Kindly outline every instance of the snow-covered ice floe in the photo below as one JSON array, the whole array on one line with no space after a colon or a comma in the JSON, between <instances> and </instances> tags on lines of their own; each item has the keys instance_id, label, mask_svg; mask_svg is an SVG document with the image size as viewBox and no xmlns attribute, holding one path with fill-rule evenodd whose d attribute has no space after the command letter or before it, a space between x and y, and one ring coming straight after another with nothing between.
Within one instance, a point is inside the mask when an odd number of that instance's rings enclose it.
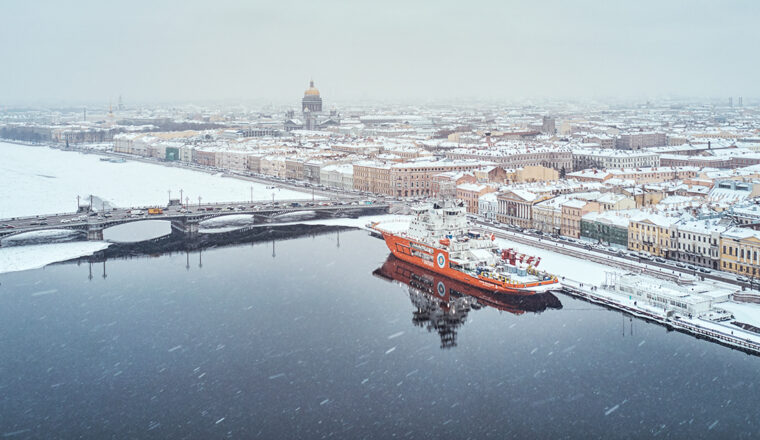
<instances>
[{"instance_id":1,"label":"snow-covered ice floe","mask_svg":"<svg viewBox=\"0 0 760 440\"><path fill-rule=\"evenodd\" d=\"M251 214L238 214L236 215L228 215L217 217L202 221L198 224L200 228L212 228L232 226L245 226L254 223L254 216Z\"/></svg>"},{"instance_id":2,"label":"snow-covered ice floe","mask_svg":"<svg viewBox=\"0 0 760 440\"><path fill-rule=\"evenodd\" d=\"M345 218L311 219L316 213L312 211L301 212L289 213L275 217L269 222L257 224L252 222L244 223L227 222L223 219L239 216L225 216L201 222L199 232L211 234L234 231L250 225L265 227L299 225L310 225L343 226L361 229L367 229L367 225L379 221L384 229L396 232L405 230L408 228L411 217L403 215L389 215L387 214L364 216L357 218ZM215 222L211 224L205 223L213 220Z\"/></svg>"},{"instance_id":3,"label":"snow-covered ice floe","mask_svg":"<svg viewBox=\"0 0 760 440\"><path fill-rule=\"evenodd\" d=\"M381 227L387 230L398 231L402 231L407 229L411 220L411 216L386 214L374 215L364 216L357 218L342 218L320 219L271 223L270 226L278 225L319 225L352 227L362 229L367 229L367 225L375 222L379 222Z\"/></svg>"},{"instance_id":4,"label":"snow-covered ice floe","mask_svg":"<svg viewBox=\"0 0 760 440\"><path fill-rule=\"evenodd\" d=\"M26 232L14 235L0 240L0 245L4 247L9 246L25 245L30 244L55 243L71 241L81 238L86 234L82 231L60 229L50 229L48 230L42 230Z\"/></svg>"},{"instance_id":5,"label":"snow-covered ice floe","mask_svg":"<svg viewBox=\"0 0 760 440\"><path fill-rule=\"evenodd\" d=\"M273 217L274 220L279 221L305 220L313 218L317 215L315 211L299 211L297 212L290 212L277 215L277 216Z\"/></svg>"},{"instance_id":6,"label":"snow-covered ice floe","mask_svg":"<svg viewBox=\"0 0 760 440\"><path fill-rule=\"evenodd\" d=\"M243 228L255 224L255 219L253 214L238 214L236 215L228 215L217 217L202 221L199 224L199 232L201 233L210 234L228 232Z\"/></svg>"},{"instance_id":7,"label":"snow-covered ice floe","mask_svg":"<svg viewBox=\"0 0 760 440\"><path fill-rule=\"evenodd\" d=\"M29 270L41 268L53 263L69 260L75 258L94 254L94 253L107 248L110 244L106 242L98 241L81 241L76 242L45 244L24 246L4 247L0 247L0 273Z\"/></svg>"}]
</instances>

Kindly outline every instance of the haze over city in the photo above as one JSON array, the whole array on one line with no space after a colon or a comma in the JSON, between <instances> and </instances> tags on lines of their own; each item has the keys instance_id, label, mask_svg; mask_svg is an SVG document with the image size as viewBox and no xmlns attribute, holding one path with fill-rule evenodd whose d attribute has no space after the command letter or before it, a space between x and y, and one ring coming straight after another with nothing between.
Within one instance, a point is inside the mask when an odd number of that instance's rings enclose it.
<instances>
[{"instance_id":1,"label":"haze over city","mask_svg":"<svg viewBox=\"0 0 760 440\"><path fill-rule=\"evenodd\" d=\"M760 438L760 160L759 1L243 1L0 1L0 438L331 439Z\"/></svg>"},{"instance_id":2,"label":"haze over city","mask_svg":"<svg viewBox=\"0 0 760 440\"><path fill-rule=\"evenodd\" d=\"M760 91L760 85L752 74L760 68L760 60L756 55L760 33L757 1L522 2L506 1L437 1L421 2L281 1L194 1L178 2L38 2L10 1L0 4L0 16L5 18L0 29L0 105L32 105L101 104L122 94L131 103L224 102L291 103L294 89L302 88L308 78L317 80L324 94L334 102L392 101L453 103L459 100L491 100L525 98L642 99L664 96L714 98L737 95L750 102Z\"/></svg>"}]
</instances>

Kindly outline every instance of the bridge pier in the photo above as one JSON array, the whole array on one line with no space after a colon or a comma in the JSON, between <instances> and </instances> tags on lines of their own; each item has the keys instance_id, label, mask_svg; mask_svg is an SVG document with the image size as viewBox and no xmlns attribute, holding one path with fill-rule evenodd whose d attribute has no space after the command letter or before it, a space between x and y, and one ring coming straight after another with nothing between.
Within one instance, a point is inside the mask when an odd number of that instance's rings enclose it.
<instances>
[{"instance_id":1,"label":"bridge pier","mask_svg":"<svg viewBox=\"0 0 760 440\"><path fill-rule=\"evenodd\" d=\"M102 241L103 239L103 228L99 227L88 227L87 232L87 240L90 241Z\"/></svg>"},{"instance_id":2,"label":"bridge pier","mask_svg":"<svg viewBox=\"0 0 760 440\"><path fill-rule=\"evenodd\" d=\"M198 235L199 231L199 222L195 221L188 221L185 225L185 234L191 237L194 237Z\"/></svg>"},{"instance_id":3,"label":"bridge pier","mask_svg":"<svg viewBox=\"0 0 760 440\"><path fill-rule=\"evenodd\" d=\"M185 234L191 237L195 237L199 232L199 220L183 218L184 219L175 220L171 221L172 228Z\"/></svg>"}]
</instances>

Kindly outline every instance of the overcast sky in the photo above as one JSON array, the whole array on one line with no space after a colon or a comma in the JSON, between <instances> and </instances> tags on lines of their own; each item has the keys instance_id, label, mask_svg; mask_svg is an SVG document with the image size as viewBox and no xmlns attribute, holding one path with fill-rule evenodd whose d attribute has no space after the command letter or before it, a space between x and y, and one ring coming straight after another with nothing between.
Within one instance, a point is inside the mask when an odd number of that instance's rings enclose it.
<instances>
[{"instance_id":1,"label":"overcast sky","mask_svg":"<svg viewBox=\"0 0 760 440\"><path fill-rule=\"evenodd\" d=\"M314 1L193 0L179 1L52 1L0 0L0 104L107 102L123 94L126 103L227 101L284 103L298 100L312 77L325 98L342 101L379 100L412 100L504 99L524 97L649 97L667 95L703 97L760 96L760 1L641 1L428 1Z\"/></svg>"}]
</instances>

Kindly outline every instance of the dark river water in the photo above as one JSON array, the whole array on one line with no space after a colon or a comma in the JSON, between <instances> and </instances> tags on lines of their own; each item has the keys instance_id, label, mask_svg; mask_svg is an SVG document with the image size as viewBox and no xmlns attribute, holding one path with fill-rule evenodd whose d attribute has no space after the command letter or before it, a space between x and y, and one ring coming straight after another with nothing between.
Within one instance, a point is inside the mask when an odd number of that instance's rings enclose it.
<instances>
[{"instance_id":1,"label":"dark river water","mask_svg":"<svg viewBox=\"0 0 760 440\"><path fill-rule=\"evenodd\" d=\"M243 438L288 439L301 438L641 438L757 438L760 434L760 359L557 293L542 301L527 303L445 294L448 304L419 292L439 283L391 261L384 243L357 230L275 242L265 242L168 255L109 260L104 264L89 265L68 263L37 270L0 275L0 438ZM413 288L387 279L390 272L412 280Z\"/></svg>"}]
</instances>

